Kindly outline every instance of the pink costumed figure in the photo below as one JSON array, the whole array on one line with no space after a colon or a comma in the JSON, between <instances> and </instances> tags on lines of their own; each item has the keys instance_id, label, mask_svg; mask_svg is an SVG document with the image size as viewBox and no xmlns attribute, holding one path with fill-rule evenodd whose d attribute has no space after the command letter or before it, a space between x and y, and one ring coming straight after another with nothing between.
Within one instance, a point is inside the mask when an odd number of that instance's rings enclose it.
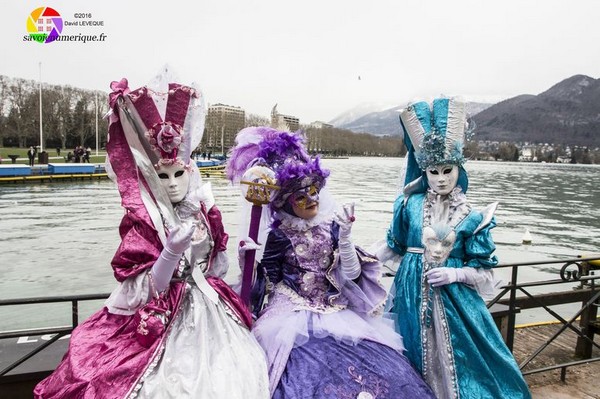
<instances>
[{"instance_id":1,"label":"pink costumed figure","mask_svg":"<svg viewBox=\"0 0 600 399\"><path fill-rule=\"evenodd\" d=\"M33 394L37 398L269 398L268 381L265 356L249 329L252 318L237 294L222 280L229 266L226 251L227 237L209 185L204 184L190 155L202 138L205 114L204 102L198 87L177 84L168 67L148 85L130 92L126 78L113 83L109 102L111 110L107 148L109 173L117 184L125 211L119 230L122 241L111 263L118 285L102 308L73 331L68 351L54 373L37 385Z\"/></svg>"}]
</instances>

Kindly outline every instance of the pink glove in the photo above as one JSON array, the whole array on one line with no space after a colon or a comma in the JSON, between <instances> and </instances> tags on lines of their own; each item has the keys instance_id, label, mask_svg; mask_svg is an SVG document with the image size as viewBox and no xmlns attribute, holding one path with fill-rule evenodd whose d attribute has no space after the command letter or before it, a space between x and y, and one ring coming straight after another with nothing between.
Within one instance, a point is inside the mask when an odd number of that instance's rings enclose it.
<instances>
[{"instance_id":1,"label":"pink glove","mask_svg":"<svg viewBox=\"0 0 600 399\"><path fill-rule=\"evenodd\" d=\"M151 277L154 283L154 288L158 293L164 291L168 286L174 271L183 253L189 246L196 226L190 223L175 227L170 233L167 239L167 242L159 257L156 261L151 270Z\"/></svg>"},{"instance_id":2,"label":"pink glove","mask_svg":"<svg viewBox=\"0 0 600 399\"><path fill-rule=\"evenodd\" d=\"M466 275L464 271L460 268L443 267L439 267L428 271L425 275L429 284L433 287L438 287L450 284L457 282L465 283Z\"/></svg>"}]
</instances>

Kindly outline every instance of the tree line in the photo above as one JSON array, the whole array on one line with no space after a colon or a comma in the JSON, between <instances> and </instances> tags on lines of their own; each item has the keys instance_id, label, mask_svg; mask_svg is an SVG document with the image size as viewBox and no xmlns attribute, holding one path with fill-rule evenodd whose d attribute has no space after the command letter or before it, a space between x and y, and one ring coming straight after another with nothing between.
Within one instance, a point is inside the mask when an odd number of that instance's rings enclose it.
<instances>
[{"instance_id":1,"label":"tree line","mask_svg":"<svg viewBox=\"0 0 600 399\"><path fill-rule=\"evenodd\" d=\"M69 86L42 84L42 108L43 148L73 148L77 146L95 147L96 135L96 105L98 109L98 140L101 149L106 145L108 122L103 116L108 112L107 93L81 89ZM38 82L23 79L0 76L0 142L3 147L26 147L39 145L39 129L40 107ZM371 156L402 156L405 152L401 138L387 136L381 137L334 128L317 129L309 126L303 126L307 141L307 146L311 152L334 156L366 155ZM258 115L249 114L246 119L246 126L269 125L269 119Z\"/></svg>"},{"instance_id":2,"label":"tree line","mask_svg":"<svg viewBox=\"0 0 600 399\"><path fill-rule=\"evenodd\" d=\"M44 148L75 148L76 146L95 147L96 135L96 106L98 118L98 139L100 148L104 148L107 137L107 121L103 116L108 112L107 93L76 88L69 86L42 84L42 112ZM39 145L40 102L38 82L0 75L0 144L4 147L26 147ZM317 128L307 125L300 127L306 134L308 151L333 156L403 156L406 152L400 136L377 136L331 127ZM516 161L519 157L519 148L513 143L504 142L492 150L482 150L474 141L465 147L465 156L475 159L492 157L497 160L507 160ZM576 148L570 154L572 163L600 163L600 152L596 149ZM537 151L538 161L554 162L565 153L563 146L556 146L551 152ZM270 125L270 119L254 114L248 114L246 118L246 126Z\"/></svg>"},{"instance_id":3,"label":"tree line","mask_svg":"<svg viewBox=\"0 0 600 399\"><path fill-rule=\"evenodd\" d=\"M97 99L98 129L98 140L101 147L105 146L107 133L107 121L102 117L108 112L107 97L106 93L76 88L69 86L42 84L42 135L44 148L73 148L77 146L94 147L96 140L96 97ZM39 87L37 82L29 80L0 76L0 143L5 147L21 147L38 146L40 138L40 104Z\"/></svg>"},{"instance_id":4,"label":"tree line","mask_svg":"<svg viewBox=\"0 0 600 399\"><path fill-rule=\"evenodd\" d=\"M330 127L320 128L306 127L305 132L307 139L307 147L311 152L334 156L403 156L406 152L401 136L376 136L366 133L355 133L348 130Z\"/></svg>"},{"instance_id":5,"label":"tree line","mask_svg":"<svg viewBox=\"0 0 600 399\"><path fill-rule=\"evenodd\" d=\"M406 149L404 148L402 138L398 136L376 136L366 133L356 133L352 131L333 127L316 128L309 125L302 125L301 129L306 137L306 144L309 151L313 154L320 154L332 156L402 156L406 153ZM247 114L245 127L254 126L269 126L271 121L267 118L256 114Z\"/></svg>"}]
</instances>

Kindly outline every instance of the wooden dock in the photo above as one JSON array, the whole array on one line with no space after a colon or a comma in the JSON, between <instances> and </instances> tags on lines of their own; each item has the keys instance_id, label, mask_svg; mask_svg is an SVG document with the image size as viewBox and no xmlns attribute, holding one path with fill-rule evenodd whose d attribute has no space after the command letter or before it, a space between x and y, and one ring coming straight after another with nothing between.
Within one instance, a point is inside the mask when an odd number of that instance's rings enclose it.
<instances>
[{"instance_id":1,"label":"wooden dock","mask_svg":"<svg viewBox=\"0 0 600 399\"><path fill-rule=\"evenodd\" d=\"M561 381L561 369L526 375L525 378L530 387L533 397L543 399L600 399L600 361L566 368L565 383ZM562 324L558 323L546 323L548 324L531 325L515 328L515 335L513 353L519 365L524 361L558 331ZM541 368L563 363L581 360L575 356L575 348L578 336L571 330L566 330L551 343L522 370L525 374L528 370ZM600 357L600 349L594 348L592 352L592 357ZM597 336L595 342L599 342Z\"/></svg>"},{"instance_id":2,"label":"wooden dock","mask_svg":"<svg viewBox=\"0 0 600 399\"><path fill-rule=\"evenodd\" d=\"M37 183L73 180L85 180L104 179L108 178L107 173L66 173L62 174L38 174L22 176L0 176L0 184L3 183L13 184L18 183L30 183L37 182ZM221 165L219 166L200 167L199 171L202 177L206 177L225 178L225 166Z\"/></svg>"},{"instance_id":3,"label":"wooden dock","mask_svg":"<svg viewBox=\"0 0 600 399\"><path fill-rule=\"evenodd\" d=\"M21 176L0 177L0 183L20 183L43 182L51 182L71 180L85 180L104 179L108 178L107 173L91 173L85 174L79 173L81 174L53 174Z\"/></svg>"}]
</instances>

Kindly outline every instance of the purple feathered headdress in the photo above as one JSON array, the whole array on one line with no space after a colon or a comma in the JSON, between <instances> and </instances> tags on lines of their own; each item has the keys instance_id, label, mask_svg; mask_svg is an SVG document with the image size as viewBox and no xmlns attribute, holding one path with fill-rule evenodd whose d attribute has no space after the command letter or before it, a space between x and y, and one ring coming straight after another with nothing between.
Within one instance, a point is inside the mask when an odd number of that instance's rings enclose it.
<instances>
[{"instance_id":1,"label":"purple feathered headdress","mask_svg":"<svg viewBox=\"0 0 600 399\"><path fill-rule=\"evenodd\" d=\"M304 147L304 138L298 133L292 133L280 131L269 127L249 127L240 131L236 138L236 144L230 152L228 157L227 174L228 178L233 182L238 182L248 168L256 164L261 163L270 167L275 171L287 160L291 159L303 162L307 162L311 159Z\"/></svg>"},{"instance_id":2,"label":"purple feathered headdress","mask_svg":"<svg viewBox=\"0 0 600 399\"><path fill-rule=\"evenodd\" d=\"M230 152L228 158L227 175L230 180L235 183L239 182L246 170L252 166L260 164L270 167L276 174L277 184L281 187L273 199L272 206L279 209L288 197L294 192L304 187L314 184L320 188L325 185L325 180L329 174L328 170L322 169L318 157L312 160L304 146L304 138L300 132L292 133L281 131L268 127L248 127L239 132L236 138L236 145Z\"/></svg>"},{"instance_id":3,"label":"purple feathered headdress","mask_svg":"<svg viewBox=\"0 0 600 399\"><path fill-rule=\"evenodd\" d=\"M329 175L329 170L321 168L319 156L306 162L302 162L295 160L289 160L283 163L276 172L277 184L281 187L275 195L271 203L272 208L277 210L283 207L290 195L299 190L313 185L319 190L325 185L326 179Z\"/></svg>"}]
</instances>

